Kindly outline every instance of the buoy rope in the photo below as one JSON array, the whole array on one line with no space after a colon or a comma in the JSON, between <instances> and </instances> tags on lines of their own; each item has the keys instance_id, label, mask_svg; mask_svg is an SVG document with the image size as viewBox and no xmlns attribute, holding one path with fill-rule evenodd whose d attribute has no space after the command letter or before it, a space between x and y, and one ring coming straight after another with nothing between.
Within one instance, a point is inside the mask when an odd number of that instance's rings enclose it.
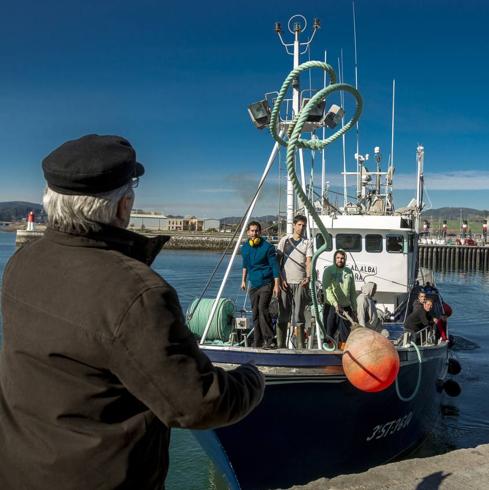
<instances>
[{"instance_id":1,"label":"buoy rope","mask_svg":"<svg viewBox=\"0 0 489 490\"><path fill-rule=\"evenodd\" d=\"M405 397L400 393L398 381L398 375L396 378L395 383L396 393L400 400L404 402L408 402L412 400L418 393L421 381L422 373L422 360L421 353L418 347L414 342L410 342L410 346L413 346L417 354L419 364L418 365L418 377L417 381L416 386L413 392L409 397Z\"/></svg>"},{"instance_id":2,"label":"buoy rope","mask_svg":"<svg viewBox=\"0 0 489 490\"><path fill-rule=\"evenodd\" d=\"M288 174L297 195L302 202L325 239L325 243L314 253L311 262L311 275L310 288L315 316L323 334L332 345L323 344L323 349L330 351L336 350L337 346L333 338L327 335L319 311L316 289L317 274L316 269L316 263L318 258L328 247L332 247L331 238L313 205L306 195L299 182L295 168L295 156L297 148L307 148L313 150L321 150L351 129L359 119L363 108L363 102L360 93L353 86L343 83L336 83L336 75L334 69L327 63L316 61L309 61L300 65L289 73L280 90L271 113L270 129L273 139L287 148L286 162ZM356 105L354 114L351 120L329 137L323 140L317 139L306 140L300 139L302 130L312 109L334 92L348 92L354 97ZM311 68L320 68L330 75L330 84L317 92L294 118L288 132L290 136L287 141L278 135L280 107L290 86L300 73Z\"/></svg>"}]
</instances>

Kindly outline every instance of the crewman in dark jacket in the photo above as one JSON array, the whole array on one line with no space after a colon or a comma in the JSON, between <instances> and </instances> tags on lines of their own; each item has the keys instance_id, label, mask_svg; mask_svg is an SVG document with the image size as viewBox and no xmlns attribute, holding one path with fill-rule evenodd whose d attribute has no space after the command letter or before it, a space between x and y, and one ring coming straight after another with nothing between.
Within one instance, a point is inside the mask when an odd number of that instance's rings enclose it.
<instances>
[{"instance_id":1,"label":"crewman in dark jacket","mask_svg":"<svg viewBox=\"0 0 489 490\"><path fill-rule=\"evenodd\" d=\"M422 305L415 308L413 310L407 317L405 321L404 326L405 330L413 334L417 334L421 330L429 326L433 326L436 319L434 319L430 312L431 312L433 305L433 299L428 297L427 297Z\"/></svg>"},{"instance_id":2,"label":"crewman in dark jacket","mask_svg":"<svg viewBox=\"0 0 489 490\"><path fill-rule=\"evenodd\" d=\"M247 231L248 239L243 245L241 251L243 264L241 289L246 290L248 278L252 287L249 291L253 314L254 338L252 347L262 347L266 349L276 349L269 306L273 295L277 298L280 292L280 285L279 280L280 271L275 247L261 236L261 223L251 220L248 224Z\"/></svg>"},{"instance_id":3,"label":"crewman in dark jacket","mask_svg":"<svg viewBox=\"0 0 489 490\"><path fill-rule=\"evenodd\" d=\"M48 186L43 197L49 225L43 238L22 247L11 259L5 269L2 288L3 344L0 360L0 490L162 489L168 467L168 446L171 427L205 429L234 423L247 415L261 400L264 387L263 377L253 365L244 365L227 372L214 366L199 348L186 325L175 289L149 267L168 237L146 238L126 230L134 197L133 186L144 171L128 141L120 137L90 135L61 145L42 162Z\"/></svg>"}]
</instances>

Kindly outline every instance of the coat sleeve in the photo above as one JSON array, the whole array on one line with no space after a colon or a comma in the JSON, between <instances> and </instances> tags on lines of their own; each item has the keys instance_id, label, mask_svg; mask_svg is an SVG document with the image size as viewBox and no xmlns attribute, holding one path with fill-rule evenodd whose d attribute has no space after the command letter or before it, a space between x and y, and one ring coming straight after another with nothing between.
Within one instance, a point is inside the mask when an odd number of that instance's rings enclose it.
<instances>
[{"instance_id":1,"label":"coat sleeve","mask_svg":"<svg viewBox=\"0 0 489 490\"><path fill-rule=\"evenodd\" d=\"M324 294L326 299L327 303L337 308L338 303L332 288L333 278L329 268L326 268L323 273L322 281Z\"/></svg>"},{"instance_id":2,"label":"coat sleeve","mask_svg":"<svg viewBox=\"0 0 489 490\"><path fill-rule=\"evenodd\" d=\"M367 327L366 314L366 310L368 306L368 305L363 294L361 294L357 299L357 306L356 310L357 316L357 320L359 324L365 327Z\"/></svg>"},{"instance_id":3,"label":"coat sleeve","mask_svg":"<svg viewBox=\"0 0 489 490\"><path fill-rule=\"evenodd\" d=\"M255 366L247 364L230 371L215 367L199 348L193 335L186 325L176 292L168 284L148 289L136 298L120 324L111 351L111 370L131 393L142 402L168 427L178 427L204 429L231 424L243 418L261 402L264 389L264 378Z\"/></svg>"},{"instance_id":4,"label":"coat sleeve","mask_svg":"<svg viewBox=\"0 0 489 490\"><path fill-rule=\"evenodd\" d=\"M277 254L275 247L272 245L270 245L267 251L267 255L268 263L270 266L272 270L273 276L275 279L279 278L280 274L280 270L279 265Z\"/></svg>"},{"instance_id":5,"label":"coat sleeve","mask_svg":"<svg viewBox=\"0 0 489 490\"><path fill-rule=\"evenodd\" d=\"M245 244L243 244L241 248L242 260L242 266L243 268L248 270L249 273L249 262L248 258L249 258L247 249L246 248Z\"/></svg>"},{"instance_id":6,"label":"coat sleeve","mask_svg":"<svg viewBox=\"0 0 489 490\"><path fill-rule=\"evenodd\" d=\"M354 312L357 308L357 295L355 287L355 279L353 274L352 272L349 278L349 297L351 306Z\"/></svg>"}]
</instances>

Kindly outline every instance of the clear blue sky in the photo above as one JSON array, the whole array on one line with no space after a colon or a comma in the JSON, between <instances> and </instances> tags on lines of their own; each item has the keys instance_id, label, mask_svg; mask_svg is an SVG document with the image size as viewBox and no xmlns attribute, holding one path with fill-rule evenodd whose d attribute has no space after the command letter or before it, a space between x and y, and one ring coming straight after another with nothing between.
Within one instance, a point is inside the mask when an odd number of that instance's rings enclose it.
<instances>
[{"instance_id":1,"label":"clear blue sky","mask_svg":"<svg viewBox=\"0 0 489 490\"><path fill-rule=\"evenodd\" d=\"M278 90L293 60L285 54L272 28L276 19L285 26L288 18L295 13L321 18L322 26L313 44L311 58L322 59L327 48L328 60L336 67L340 49L344 49L345 81L354 82L351 2L346 0L300 2L288 0L275 1L235 0L199 2L148 0L49 0L5 2L0 19L0 200L27 200L39 202L43 187L40 160L63 141L89 133L122 134L132 142L147 171L138 189L136 207L212 217L240 214L273 146L270 136L253 128L245 107L269 91ZM359 65L359 86L366 103L360 126L361 153L368 153L379 144L387 155L390 143L390 103L392 78L397 83L395 160L402 205L413 192L416 144L425 145L428 192L434 207L449 205L489 208L489 137L489 4L484 1L356 0ZM332 183L341 166L340 141L327 154ZM271 184L256 213L275 211L276 184ZM354 165L354 135L348 139L348 163Z\"/></svg>"}]
</instances>

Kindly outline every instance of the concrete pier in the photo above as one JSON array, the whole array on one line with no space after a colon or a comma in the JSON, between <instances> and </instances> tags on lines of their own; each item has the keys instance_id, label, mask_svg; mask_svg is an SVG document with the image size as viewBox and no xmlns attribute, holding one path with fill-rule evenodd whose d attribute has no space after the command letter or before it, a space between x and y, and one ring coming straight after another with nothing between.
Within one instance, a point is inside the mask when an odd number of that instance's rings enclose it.
<instances>
[{"instance_id":1,"label":"concrete pier","mask_svg":"<svg viewBox=\"0 0 489 490\"><path fill-rule=\"evenodd\" d=\"M474 448L456 450L442 455L425 458L410 459L373 468L363 473L338 476L331 479L320 479L303 486L296 486L291 488L309 490L340 489L347 490L436 490L481 490L489 487L489 444L478 446Z\"/></svg>"},{"instance_id":2,"label":"concrete pier","mask_svg":"<svg viewBox=\"0 0 489 490\"><path fill-rule=\"evenodd\" d=\"M488 271L489 263L489 246L444 245L432 245L420 244L418 253L420 266L437 271L446 271L450 270L461 271Z\"/></svg>"}]
</instances>

